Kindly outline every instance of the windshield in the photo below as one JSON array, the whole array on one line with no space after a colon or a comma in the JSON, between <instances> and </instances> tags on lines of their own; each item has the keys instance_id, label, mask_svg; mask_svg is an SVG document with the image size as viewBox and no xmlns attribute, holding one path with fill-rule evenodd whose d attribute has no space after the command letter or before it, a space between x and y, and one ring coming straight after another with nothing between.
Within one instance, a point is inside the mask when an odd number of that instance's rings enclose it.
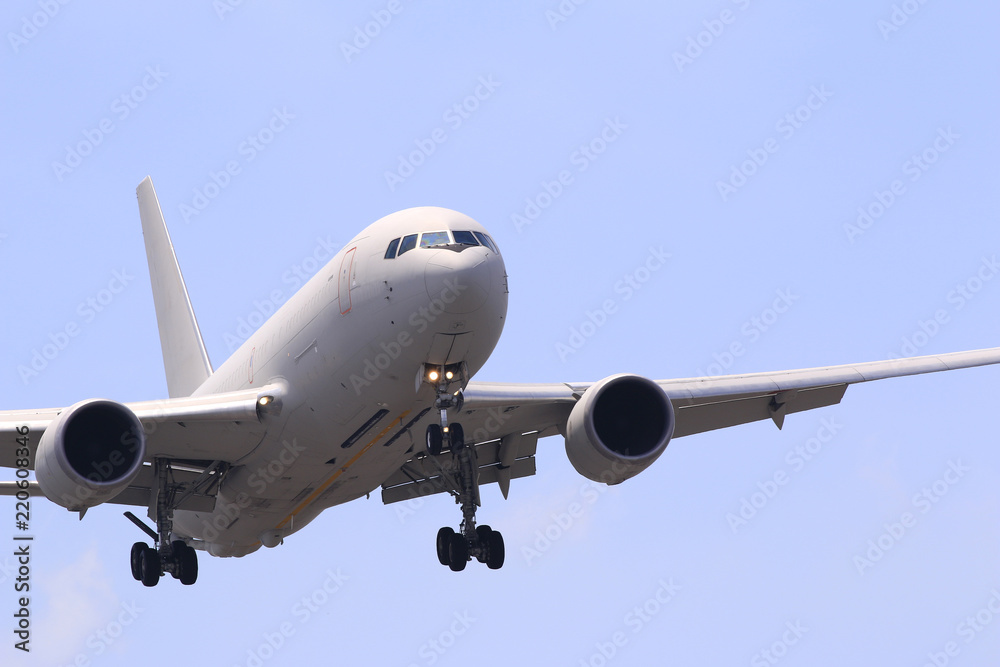
<instances>
[{"instance_id":1,"label":"windshield","mask_svg":"<svg viewBox=\"0 0 1000 667\"><path fill-rule=\"evenodd\" d=\"M418 247L425 248L452 246L484 246L499 255L499 250L495 243L490 236L482 232L465 230L443 230L408 235L391 240L384 255L384 259L392 259ZM458 247L453 249L461 251Z\"/></svg>"}]
</instances>

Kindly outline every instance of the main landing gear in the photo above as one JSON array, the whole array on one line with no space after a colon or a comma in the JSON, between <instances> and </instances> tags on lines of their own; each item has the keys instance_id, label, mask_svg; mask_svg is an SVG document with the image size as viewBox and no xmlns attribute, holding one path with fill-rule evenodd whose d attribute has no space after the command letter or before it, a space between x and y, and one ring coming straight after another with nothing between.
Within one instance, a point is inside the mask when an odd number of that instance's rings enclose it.
<instances>
[{"instance_id":1,"label":"main landing gear","mask_svg":"<svg viewBox=\"0 0 1000 667\"><path fill-rule=\"evenodd\" d=\"M161 576L169 572L175 579L179 579L183 585L191 585L196 582L198 574L197 555L195 549L182 540L171 540L173 510L168 500L169 462L164 459L156 459L154 463L158 485L156 500L157 532L153 530L129 511L124 515L152 538L155 548L144 542L136 542L131 549L130 560L132 577L147 587L153 587L158 583Z\"/></svg>"},{"instance_id":2,"label":"main landing gear","mask_svg":"<svg viewBox=\"0 0 1000 667\"><path fill-rule=\"evenodd\" d=\"M452 458L450 480L457 503L462 507L463 520L458 531L445 526L438 531L436 543L439 562L454 571L462 571L473 557L485 564L491 569L499 569L504 563L505 553L503 537L499 531L494 531L487 525L476 526L475 516L477 507L481 505L478 484L478 468L475 447L465 445L463 427L458 423L447 424L447 409L454 407L460 409L461 398L439 392L435 405L441 412L441 423L429 425L426 432L426 442L428 453L435 457L442 453L446 435Z\"/></svg>"}]
</instances>

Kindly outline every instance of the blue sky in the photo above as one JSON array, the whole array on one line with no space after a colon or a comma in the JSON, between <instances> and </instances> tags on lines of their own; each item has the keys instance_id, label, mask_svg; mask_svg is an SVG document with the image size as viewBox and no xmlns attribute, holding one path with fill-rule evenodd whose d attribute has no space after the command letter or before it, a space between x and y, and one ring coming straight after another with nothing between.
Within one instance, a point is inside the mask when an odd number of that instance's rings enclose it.
<instances>
[{"instance_id":1,"label":"blue sky","mask_svg":"<svg viewBox=\"0 0 1000 667\"><path fill-rule=\"evenodd\" d=\"M167 396L134 190L147 173L153 177L213 362L221 365L243 330L364 226L390 212L419 204L453 207L484 223L503 250L511 285L508 324L480 379L537 382L595 380L624 370L657 378L779 370L1000 345L997 203L1000 49L995 35L1000 9L980 3L730 1L689 3L430 2L138 4L18 1L3 6L0 254L4 324L0 393L4 409L62 406L95 396L127 401ZM328 511L280 547L235 560L202 558L198 585L143 588L128 573L127 552L140 533L113 507L97 507L81 522L61 508L34 502L34 650L28 660L5 644L3 664L127 664L169 651L209 664L497 664L845 664L984 664L999 654L1000 560L1000 460L995 423L998 369L978 369L851 387L840 406L790 417L780 433L770 422L678 439L654 467L624 485L597 491L571 469L558 437L540 442L537 476L513 483L509 501L487 487L479 520L505 532L509 561L499 573L478 566L456 575L435 562L434 533L460 517L449 498L385 507L375 497ZM0 609L14 610L9 558L0 557ZM25 373L35 353L54 341L64 343L37 374ZM652 253L670 254L657 271L642 271ZM0 533L8 541L14 501Z\"/></svg>"}]
</instances>

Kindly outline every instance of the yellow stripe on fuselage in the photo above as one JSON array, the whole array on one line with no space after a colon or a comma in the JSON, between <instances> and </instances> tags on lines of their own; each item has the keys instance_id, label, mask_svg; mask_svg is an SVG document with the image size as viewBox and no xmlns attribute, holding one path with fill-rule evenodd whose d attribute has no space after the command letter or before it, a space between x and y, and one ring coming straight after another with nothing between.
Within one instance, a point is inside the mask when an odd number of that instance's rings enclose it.
<instances>
[{"instance_id":1,"label":"yellow stripe on fuselage","mask_svg":"<svg viewBox=\"0 0 1000 667\"><path fill-rule=\"evenodd\" d=\"M371 447L396 426L401 424L410 411L407 410L389 424L360 450L345 464L336 471L305 499L286 517L275 528L280 529L287 525L290 521L306 507L315 501L319 496L368 451Z\"/></svg>"}]
</instances>

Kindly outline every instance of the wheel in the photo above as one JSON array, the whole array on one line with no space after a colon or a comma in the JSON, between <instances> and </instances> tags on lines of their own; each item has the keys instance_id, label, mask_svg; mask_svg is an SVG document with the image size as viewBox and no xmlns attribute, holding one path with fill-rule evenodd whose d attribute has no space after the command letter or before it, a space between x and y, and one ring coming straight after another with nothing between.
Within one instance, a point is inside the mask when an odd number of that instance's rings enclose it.
<instances>
[{"instance_id":1,"label":"wheel","mask_svg":"<svg viewBox=\"0 0 1000 667\"><path fill-rule=\"evenodd\" d=\"M192 585L197 581L198 571L197 553L194 548L182 542L178 543L175 542L175 556L179 571L178 577L183 585Z\"/></svg>"},{"instance_id":2,"label":"wheel","mask_svg":"<svg viewBox=\"0 0 1000 667\"><path fill-rule=\"evenodd\" d=\"M142 577L141 563L142 551L147 548L146 543L138 542L131 547L130 561L131 571L133 577L136 581L140 581Z\"/></svg>"},{"instance_id":3,"label":"wheel","mask_svg":"<svg viewBox=\"0 0 1000 667\"><path fill-rule=\"evenodd\" d=\"M455 534L455 531L449 527L443 527L438 532L436 542L438 561L443 565L449 565L450 561L449 548L452 538Z\"/></svg>"},{"instance_id":4,"label":"wheel","mask_svg":"<svg viewBox=\"0 0 1000 667\"><path fill-rule=\"evenodd\" d=\"M175 541L171 543L173 562L179 567L174 567L171 573L174 579L179 579L181 575L179 571L180 555L187 545L182 541Z\"/></svg>"},{"instance_id":5,"label":"wheel","mask_svg":"<svg viewBox=\"0 0 1000 667\"><path fill-rule=\"evenodd\" d=\"M501 533L497 531L492 531L489 536L487 543L487 565L489 569L500 569L504 563L505 555L505 550L503 538Z\"/></svg>"},{"instance_id":6,"label":"wheel","mask_svg":"<svg viewBox=\"0 0 1000 667\"><path fill-rule=\"evenodd\" d=\"M449 443L452 450L456 451L460 449L464 446L464 432L461 424L455 423L449 425Z\"/></svg>"},{"instance_id":7,"label":"wheel","mask_svg":"<svg viewBox=\"0 0 1000 667\"><path fill-rule=\"evenodd\" d=\"M486 563L487 559L486 550L488 547L490 536L493 532L489 525L480 525L476 527L476 531L480 547L481 547L480 554L476 558L482 563Z\"/></svg>"},{"instance_id":8,"label":"wheel","mask_svg":"<svg viewBox=\"0 0 1000 667\"><path fill-rule=\"evenodd\" d=\"M145 546L141 553L141 580L144 586L149 587L155 586L158 582L161 574L160 559L159 555L156 549Z\"/></svg>"},{"instance_id":9,"label":"wheel","mask_svg":"<svg viewBox=\"0 0 1000 667\"><path fill-rule=\"evenodd\" d=\"M441 454L443 442L442 427L438 424L435 423L428 425L426 433L426 445L428 453L434 456Z\"/></svg>"},{"instance_id":10,"label":"wheel","mask_svg":"<svg viewBox=\"0 0 1000 667\"><path fill-rule=\"evenodd\" d=\"M459 532L451 536L451 540L449 546L449 566L452 571L460 571L464 570L468 561L468 545L464 535Z\"/></svg>"}]
</instances>

